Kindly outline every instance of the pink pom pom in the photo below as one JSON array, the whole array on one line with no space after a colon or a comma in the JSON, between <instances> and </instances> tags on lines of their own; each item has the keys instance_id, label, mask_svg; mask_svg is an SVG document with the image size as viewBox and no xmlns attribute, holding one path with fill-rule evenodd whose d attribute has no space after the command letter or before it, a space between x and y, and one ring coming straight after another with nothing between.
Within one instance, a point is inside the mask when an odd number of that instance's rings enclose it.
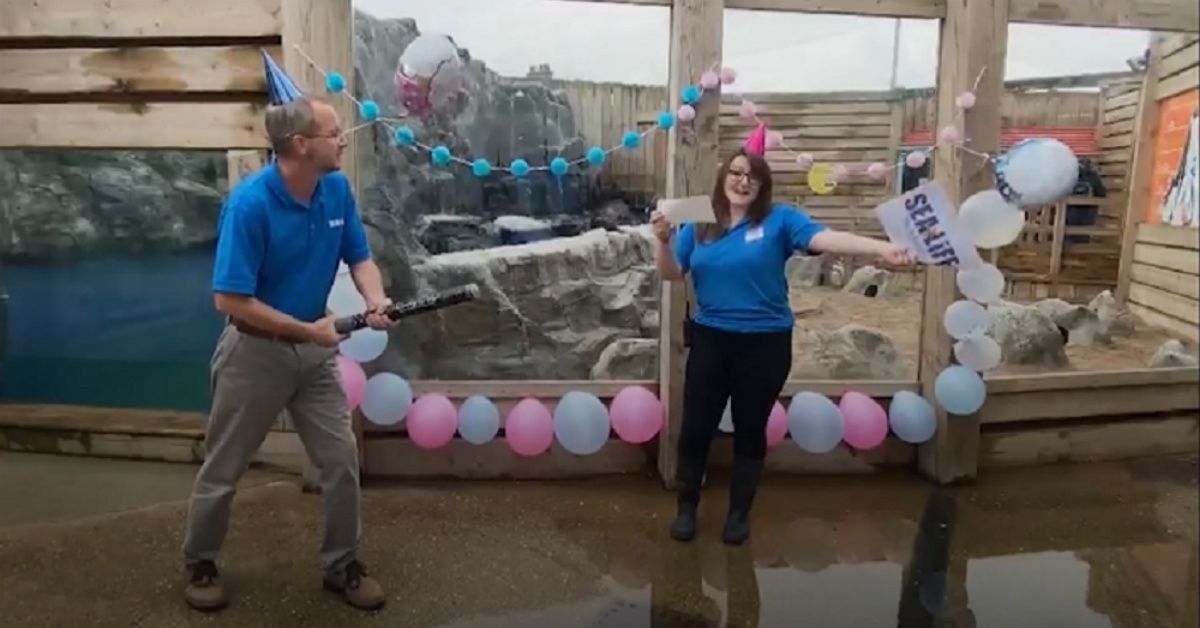
<instances>
[{"instance_id":1,"label":"pink pom pom","mask_svg":"<svg viewBox=\"0 0 1200 628\"><path fill-rule=\"evenodd\" d=\"M748 100L743 100L739 108L739 115L743 120L750 121L754 121L757 114L757 109L754 103Z\"/></svg>"},{"instance_id":2,"label":"pink pom pom","mask_svg":"<svg viewBox=\"0 0 1200 628\"><path fill-rule=\"evenodd\" d=\"M676 114L679 121L684 122L688 122L694 120L697 112L693 106L685 104L679 107Z\"/></svg>"},{"instance_id":3,"label":"pink pom pom","mask_svg":"<svg viewBox=\"0 0 1200 628\"><path fill-rule=\"evenodd\" d=\"M700 86L705 89L710 90L716 88L720 82L720 77L714 72L710 70L703 73L700 79Z\"/></svg>"},{"instance_id":4,"label":"pink pom pom","mask_svg":"<svg viewBox=\"0 0 1200 628\"><path fill-rule=\"evenodd\" d=\"M956 97L956 104L960 109L969 110L976 104L976 95L970 91L964 91Z\"/></svg>"},{"instance_id":5,"label":"pink pom pom","mask_svg":"<svg viewBox=\"0 0 1200 628\"><path fill-rule=\"evenodd\" d=\"M734 83L737 77L737 72L733 68L725 67L720 70L720 80L723 84L728 85Z\"/></svg>"},{"instance_id":6,"label":"pink pom pom","mask_svg":"<svg viewBox=\"0 0 1200 628\"><path fill-rule=\"evenodd\" d=\"M943 127L939 133L939 139L941 143L952 144L960 143L961 137L959 130L953 125L948 125Z\"/></svg>"},{"instance_id":7,"label":"pink pom pom","mask_svg":"<svg viewBox=\"0 0 1200 628\"><path fill-rule=\"evenodd\" d=\"M811 167L814 162L814 159L812 155L808 153L801 153L796 158L796 162L798 166L802 169L807 169Z\"/></svg>"},{"instance_id":8,"label":"pink pom pom","mask_svg":"<svg viewBox=\"0 0 1200 628\"><path fill-rule=\"evenodd\" d=\"M838 165L833 168L831 175L831 180L835 182L839 182L843 180L848 176L849 172L846 166L842 165Z\"/></svg>"},{"instance_id":9,"label":"pink pom pom","mask_svg":"<svg viewBox=\"0 0 1200 628\"><path fill-rule=\"evenodd\" d=\"M887 166L880 162L870 163L868 167L867 172L870 177L877 180L883 179L887 173Z\"/></svg>"},{"instance_id":10,"label":"pink pom pom","mask_svg":"<svg viewBox=\"0 0 1200 628\"><path fill-rule=\"evenodd\" d=\"M908 167L916 169L924 166L927 160L925 153L921 152L912 152L907 155L905 162Z\"/></svg>"},{"instance_id":11,"label":"pink pom pom","mask_svg":"<svg viewBox=\"0 0 1200 628\"><path fill-rule=\"evenodd\" d=\"M783 134L778 131L769 131L766 136L766 149L775 149L780 148L783 144Z\"/></svg>"}]
</instances>

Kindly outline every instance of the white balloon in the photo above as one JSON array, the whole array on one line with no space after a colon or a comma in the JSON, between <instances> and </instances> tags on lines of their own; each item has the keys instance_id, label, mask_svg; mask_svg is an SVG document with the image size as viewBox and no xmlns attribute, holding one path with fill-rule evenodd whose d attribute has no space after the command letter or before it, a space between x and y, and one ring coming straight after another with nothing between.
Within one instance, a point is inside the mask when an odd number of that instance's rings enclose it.
<instances>
[{"instance_id":1,"label":"white balloon","mask_svg":"<svg viewBox=\"0 0 1200 628\"><path fill-rule=\"evenodd\" d=\"M999 366L1002 360L1002 350L999 344L992 338L981 334L975 334L964 338L955 343L953 348L954 356L959 363L972 370L979 372L989 371Z\"/></svg>"},{"instance_id":2,"label":"white balloon","mask_svg":"<svg viewBox=\"0 0 1200 628\"><path fill-rule=\"evenodd\" d=\"M981 266L959 270L956 276L956 281L958 288L963 295L977 302L985 304L997 301L1002 296L1005 285L1005 279L1001 271L994 265L986 263Z\"/></svg>"},{"instance_id":3,"label":"white balloon","mask_svg":"<svg viewBox=\"0 0 1200 628\"><path fill-rule=\"evenodd\" d=\"M327 307L335 315L341 317L362 313L366 308L365 300L356 288L349 274L336 276L327 301Z\"/></svg>"},{"instance_id":4,"label":"white balloon","mask_svg":"<svg viewBox=\"0 0 1200 628\"><path fill-rule=\"evenodd\" d=\"M381 372L368 379L360 408L364 416L373 423L385 426L397 425L403 420L413 400L411 386L401 377L393 373Z\"/></svg>"},{"instance_id":5,"label":"white balloon","mask_svg":"<svg viewBox=\"0 0 1200 628\"><path fill-rule=\"evenodd\" d=\"M735 428L732 417L731 405L731 401L726 403L727 404L724 410L721 421L718 426L719 430L724 433L733 433Z\"/></svg>"},{"instance_id":6,"label":"white balloon","mask_svg":"<svg viewBox=\"0 0 1200 628\"><path fill-rule=\"evenodd\" d=\"M1067 145L1056 139L1032 138L1019 143L997 159L995 169L998 188L1007 199L1021 207L1039 206L1053 203L1069 195L1077 182L1079 169L1078 159Z\"/></svg>"},{"instance_id":7,"label":"white balloon","mask_svg":"<svg viewBox=\"0 0 1200 628\"><path fill-rule=\"evenodd\" d=\"M354 332L345 340L339 344L339 350L341 354L359 363L365 363L376 359L383 353L387 346L388 340L388 333L383 330L365 328Z\"/></svg>"},{"instance_id":8,"label":"white balloon","mask_svg":"<svg viewBox=\"0 0 1200 628\"><path fill-rule=\"evenodd\" d=\"M1020 208L1010 203L996 190L985 190L972 195L962 203L958 215L959 221L970 240L977 247L990 249L1005 246L1015 241L1020 235L1026 221L1026 215Z\"/></svg>"},{"instance_id":9,"label":"white balloon","mask_svg":"<svg viewBox=\"0 0 1200 628\"><path fill-rule=\"evenodd\" d=\"M990 316L985 308L977 303L967 300L958 300L948 306L945 312L943 321L946 331L953 339L960 340L970 335L983 333L989 325Z\"/></svg>"}]
</instances>

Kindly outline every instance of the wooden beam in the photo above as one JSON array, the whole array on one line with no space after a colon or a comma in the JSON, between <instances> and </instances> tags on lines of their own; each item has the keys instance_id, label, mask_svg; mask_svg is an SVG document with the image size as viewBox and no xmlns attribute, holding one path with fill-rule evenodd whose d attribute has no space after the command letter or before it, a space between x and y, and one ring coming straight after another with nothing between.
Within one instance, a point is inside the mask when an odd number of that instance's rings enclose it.
<instances>
[{"instance_id":1,"label":"wooden beam","mask_svg":"<svg viewBox=\"0 0 1200 628\"><path fill-rule=\"evenodd\" d=\"M1200 13L1195 2L1182 0L1010 0L1009 14L1012 22L1095 27L1108 27L1172 31L1196 31Z\"/></svg>"},{"instance_id":2,"label":"wooden beam","mask_svg":"<svg viewBox=\"0 0 1200 628\"><path fill-rule=\"evenodd\" d=\"M1170 247L1183 248L1195 251L1200 250L1200 230L1189 227L1159 224L1140 224L1136 238L1137 243L1153 244Z\"/></svg>"},{"instance_id":3,"label":"wooden beam","mask_svg":"<svg viewBox=\"0 0 1200 628\"><path fill-rule=\"evenodd\" d=\"M1200 328L1193 324L1187 323L1129 300L1127 305L1132 313L1147 324L1166 330L1180 337L1185 338L1194 343L1200 341Z\"/></svg>"},{"instance_id":4,"label":"wooden beam","mask_svg":"<svg viewBox=\"0 0 1200 628\"><path fill-rule=\"evenodd\" d=\"M4 0L0 5L0 38L182 38L213 37L218 38L278 36L281 32L280 0L103 0Z\"/></svg>"},{"instance_id":5,"label":"wooden beam","mask_svg":"<svg viewBox=\"0 0 1200 628\"><path fill-rule=\"evenodd\" d=\"M1066 203L1061 202L1054 205L1054 222L1051 237L1051 253L1049 267L1049 276L1053 287L1057 285L1062 266L1062 259L1066 222Z\"/></svg>"},{"instance_id":6,"label":"wooden beam","mask_svg":"<svg viewBox=\"0 0 1200 628\"><path fill-rule=\"evenodd\" d=\"M216 149L239 148L265 148L267 144L261 106L233 103L77 104L0 104L0 148Z\"/></svg>"},{"instance_id":7,"label":"wooden beam","mask_svg":"<svg viewBox=\"0 0 1200 628\"><path fill-rule=\"evenodd\" d=\"M662 284L660 294L660 334L659 377L666 418L660 438L658 469L662 480L669 487L674 487L678 458L678 442L683 416L683 380L686 357L683 336L688 295L685 282L666 282ZM672 111L679 107L681 90L702 73L720 62L722 56L723 2L719 0L675 0L672 6L669 85ZM674 198L711 193L718 168L719 97L707 97L699 104L692 132L677 124L669 131L668 164L665 192L667 197Z\"/></svg>"},{"instance_id":8,"label":"wooden beam","mask_svg":"<svg viewBox=\"0 0 1200 628\"><path fill-rule=\"evenodd\" d=\"M1158 67L1161 61L1162 36L1157 36L1151 43L1148 64L1139 95L1133 147L1130 152L1132 165L1127 182L1127 201L1122 222L1121 250L1115 298L1121 303L1128 299L1131 279L1130 274L1138 231L1138 225L1143 222L1151 198L1150 187L1153 174L1154 147L1158 118L1158 105L1155 95L1157 91Z\"/></svg>"},{"instance_id":9,"label":"wooden beam","mask_svg":"<svg viewBox=\"0 0 1200 628\"><path fill-rule=\"evenodd\" d=\"M1133 263L1140 263L1194 275L1200 274L1200 257L1193 251L1181 248L1166 247L1150 244L1145 244L1138 242L1133 246Z\"/></svg>"},{"instance_id":10,"label":"wooden beam","mask_svg":"<svg viewBox=\"0 0 1200 628\"><path fill-rule=\"evenodd\" d=\"M1131 272L1131 285L1143 284L1156 287L1187 298L1193 301L1200 300L1200 282L1198 276L1142 264L1134 263Z\"/></svg>"},{"instance_id":11,"label":"wooden beam","mask_svg":"<svg viewBox=\"0 0 1200 628\"><path fill-rule=\"evenodd\" d=\"M984 424L1039 421L1192 410L1200 409L1200 382L1194 380L1188 383L1108 387L1104 388L1038 391L1004 394L991 394L980 413Z\"/></svg>"},{"instance_id":12,"label":"wooden beam","mask_svg":"<svg viewBox=\"0 0 1200 628\"><path fill-rule=\"evenodd\" d=\"M939 18L945 14L945 0L724 0L724 7L728 9L777 11L786 12L843 14L882 17ZM594 2L642 6L672 6L672 0L564 0L562 1Z\"/></svg>"},{"instance_id":13,"label":"wooden beam","mask_svg":"<svg viewBox=\"0 0 1200 628\"><path fill-rule=\"evenodd\" d=\"M960 112L954 101L957 95L973 87L978 76L977 105L963 113L962 127L975 150L993 153L999 149L1001 122L1000 106L1007 48L1008 0L948 0L946 17L941 26L936 128L959 123ZM939 409L937 431L934 440L919 447L918 458L921 472L940 484L974 479L976 474L979 442L979 415L950 417ZM951 342L943 326L944 311L956 298L955 271L951 268L928 267L926 273L922 313L918 377L925 397L932 400L934 380L951 362ZM933 167L935 178L945 189L954 206L977 191L995 186L989 169L979 167L973 156L968 163L961 151L938 150Z\"/></svg>"},{"instance_id":14,"label":"wooden beam","mask_svg":"<svg viewBox=\"0 0 1200 628\"><path fill-rule=\"evenodd\" d=\"M980 465L989 468L994 467L1072 462L1090 462L1159 455L1193 453L1197 451L1198 422L1194 413L1185 413L1181 415L1132 417L1128 420L1103 422L1086 425L1049 425L1035 429L1024 427L1008 431L988 431L981 439Z\"/></svg>"},{"instance_id":15,"label":"wooden beam","mask_svg":"<svg viewBox=\"0 0 1200 628\"><path fill-rule=\"evenodd\" d=\"M153 47L37 49L0 50L0 99L19 101L50 95L77 95L84 93L130 94L166 93L218 93L223 92L266 93L260 48L251 46ZM280 50L276 45L268 51L279 60Z\"/></svg>"},{"instance_id":16,"label":"wooden beam","mask_svg":"<svg viewBox=\"0 0 1200 628\"><path fill-rule=\"evenodd\" d=\"M1036 375L1006 375L990 376L986 378L989 394L1008 394L1032 392L1086 390L1120 387L1200 383L1200 367L1174 367L1172 368L1148 368L1113 371L1070 372L1045 373Z\"/></svg>"},{"instance_id":17,"label":"wooden beam","mask_svg":"<svg viewBox=\"0 0 1200 628\"><path fill-rule=\"evenodd\" d=\"M644 472L648 464L648 454L643 447L626 443L618 439L611 440L592 456L578 456L570 453L554 441L546 454L534 457L523 457L513 451L503 439L496 439L483 445L474 445L457 438L438 450L424 450L405 437L368 436L365 440L365 456L364 475L372 477L487 479L555 479Z\"/></svg>"}]
</instances>

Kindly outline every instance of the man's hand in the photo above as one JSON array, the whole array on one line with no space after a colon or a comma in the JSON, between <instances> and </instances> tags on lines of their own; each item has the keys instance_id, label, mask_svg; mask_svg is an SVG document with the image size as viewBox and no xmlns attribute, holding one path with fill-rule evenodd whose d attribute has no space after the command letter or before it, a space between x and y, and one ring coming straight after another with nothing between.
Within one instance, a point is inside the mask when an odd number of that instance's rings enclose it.
<instances>
[{"instance_id":1,"label":"man's hand","mask_svg":"<svg viewBox=\"0 0 1200 628\"><path fill-rule=\"evenodd\" d=\"M391 320L384 312L392 303L391 298L383 297L382 299L369 301L367 303L367 315L366 319L369 327L373 329L380 330L387 329L395 325L395 321Z\"/></svg>"},{"instance_id":2,"label":"man's hand","mask_svg":"<svg viewBox=\"0 0 1200 628\"><path fill-rule=\"evenodd\" d=\"M877 255L881 263L886 266L895 268L911 266L915 264L915 262L907 250L904 248L889 242L881 242Z\"/></svg>"},{"instance_id":3,"label":"man's hand","mask_svg":"<svg viewBox=\"0 0 1200 628\"><path fill-rule=\"evenodd\" d=\"M336 318L332 314L307 325L309 339L320 346L327 347L336 347L345 337L337 332L334 325Z\"/></svg>"}]
</instances>

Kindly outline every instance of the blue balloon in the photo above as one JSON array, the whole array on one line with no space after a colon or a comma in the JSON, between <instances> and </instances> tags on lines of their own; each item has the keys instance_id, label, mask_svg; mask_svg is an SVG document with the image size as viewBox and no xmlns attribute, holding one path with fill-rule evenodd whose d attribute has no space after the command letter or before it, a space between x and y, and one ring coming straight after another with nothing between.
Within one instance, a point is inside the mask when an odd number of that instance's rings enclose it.
<instances>
[{"instance_id":1,"label":"blue balloon","mask_svg":"<svg viewBox=\"0 0 1200 628\"><path fill-rule=\"evenodd\" d=\"M388 372L381 372L372 376L367 382L360 408L364 416L373 423L386 426L399 424L404 418L413 400L412 390L407 381L398 375Z\"/></svg>"},{"instance_id":2,"label":"blue balloon","mask_svg":"<svg viewBox=\"0 0 1200 628\"><path fill-rule=\"evenodd\" d=\"M518 177L524 177L528 175L530 171L530 167L526 160L522 159L515 159L510 165L510 170L512 174Z\"/></svg>"},{"instance_id":3,"label":"blue balloon","mask_svg":"<svg viewBox=\"0 0 1200 628\"><path fill-rule=\"evenodd\" d=\"M557 176L563 176L569 171L569 165L566 159L558 157L551 161L550 168L552 173Z\"/></svg>"},{"instance_id":4,"label":"blue balloon","mask_svg":"<svg viewBox=\"0 0 1200 628\"><path fill-rule=\"evenodd\" d=\"M326 88L329 92L336 93L341 92L345 87L345 78L338 72L334 71L328 73L326 76Z\"/></svg>"},{"instance_id":5,"label":"blue balloon","mask_svg":"<svg viewBox=\"0 0 1200 628\"><path fill-rule=\"evenodd\" d=\"M839 409L832 401L823 395L811 392L801 392L794 396L788 408L789 432L794 442L804 450L811 453L825 453L834 449L842 441L844 428L843 418Z\"/></svg>"},{"instance_id":6,"label":"blue balloon","mask_svg":"<svg viewBox=\"0 0 1200 628\"><path fill-rule=\"evenodd\" d=\"M361 102L360 113L363 118L368 121L373 121L377 119L380 113L380 109L377 103L371 100L366 100Z\"/></svg>"},{"instance_id":7,"label":"blue balloon","mask_svg":"<svg viewBox=\"0 0 1200 628\"><path fill-rule=\"evenodd\" d=\"M475 160L472 165L472 171L475 176L480 177L487 177L491 172L492 168L488 160L480 158Z\"/></svg>"},{"instance_id":8,"label":"blue balloon","mask_svg":"<svg viewBox=\"0 0 1200 628\"><path fill-rule=\"evenodd\" d=\"M606 406L594 394L578 391L571 391L564 395L555 408L553 420L555 436L564 449L576 455L589 455L598 452L609 440L611 429L610 420Z\"/></svg>"},{"instance_id":9,"label":"blue balloon","mask_svg":"<svg viewBox=\"0 0 1200 628\"><path fill-rule=\"evenodd\" d=\"M889 406L889 424L893 433L902 441L913 444L923 443L929 440L935 432L937 427L937 421L935 411L931 404L922 397L910 391L899 391L893 397Z\"/></svg>"},{"instance_id":10,"label":"blue balloon","mask_svg":"<svg viewBox=\"0 0 1200 628\"><path fill-rule=\"evenodd\" d=\"M397 143L402 146L412 146L415 142L415 134L412 129L406 126L397 128L394 135Z\"/></svg>"},{"instance_id":11,"label":"blue balloon","mask_svg":"<svg viewBox=\"0 0 1200 628\"><path fill-rule=\"evenodd\" d=\"M587 161L593 166L600 166L605 162L606 154L602 148L598 147L591 147L587 153Z\"/></svg>"},{"instance_id":12,"label":"blue balloon","mask_svg":"<svg viewBox=\"0 0 1200 628\"><path fill-rule=\"evenodd\" d=\"M673 113L669 112L660 112L658 119L658 125L664 130L672 128L675 122L675 117Z\"/></svg>"},{"instance_id":13,"label":"blue balloon","mask_svg":"<svg viewBox=\"0 0 1200 628\"><path fill-rule=\"evenodd\" d=\"M472 444L479 445L486 444L495 438L498 433L500 425L500 412L493 402L480 395L473 395L464 401L459 410L458 425L458 434L466 441Z\"/></svg>"},{"instance_id":14,"label":"blue balloon","mask_svg":"<svg viewBox=\"0 0 1200 628\"><path fill-rule=\"evenodd\" d=\"M979 374L972 370L959 365L953 365L943 370L936 378L934 390L936 400L948 413L959 415L967 415L978 411L982 406L986 397L986 386Z\"/></svg>"},{"instance_id":15,"label":"blue balloon","mask_svg":"<svg viewBox=\"0 0 1200 628\"><path fill-rule=\"evenodd\" d=\"M634 131L629 131L624 134L622 141L623 146L630 149L637 148L640 144L640 135Z\"/></svg>"},{"instance_id":16,"label":"blue balloon","mask_svg":"<svg viewBox=\"0 0 1200 628\"><path fill-rule=\"evenodd\" d=\"M446 146L436 146L431 153L431 158L434 165L441 166L447 165L451 160L451 152Z\"/></svg>"},{"instance_id":17,"label":"blue balloon","mask_svg":"<svg viewBox=\"0 0 1200 628\"><path fill-rule=\"evenodd\" d=\"M684 103L692 105L699 101L701 99L702 93L698 87L694 85L689 85L684 87L681 93L681 98Z\"/></svg>"}]
</instances>

